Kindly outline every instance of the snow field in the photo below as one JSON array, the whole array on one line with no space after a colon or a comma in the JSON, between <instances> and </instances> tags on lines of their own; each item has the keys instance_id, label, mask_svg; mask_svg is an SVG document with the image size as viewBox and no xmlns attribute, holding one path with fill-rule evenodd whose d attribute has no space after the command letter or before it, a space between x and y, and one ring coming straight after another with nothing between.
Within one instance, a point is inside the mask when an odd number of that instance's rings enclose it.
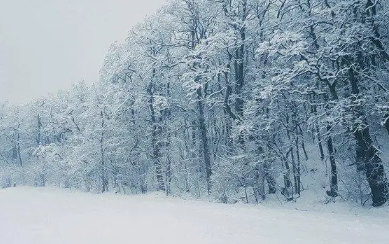
<instances>
[{"instance_id":1,"label":"snow field","mask_svg":"<svg viewBox=\"0 0 389 244\"><path fill-rule=\"evenodd\" d=\"M325 211L293 209L293 205L289 208L277 206L227 205L169 198L156 194L141 196L126 196L109 194L99 195L57 189L24 187L0 190L0 243L9 244L127 244L241 244L272 244L287 243L312 244L321 243L332 244L341 243L360 244L389 243L389 208L367 209L360 208L352 213L340 208L338 213Z\"/></svg>"}]
</instances>

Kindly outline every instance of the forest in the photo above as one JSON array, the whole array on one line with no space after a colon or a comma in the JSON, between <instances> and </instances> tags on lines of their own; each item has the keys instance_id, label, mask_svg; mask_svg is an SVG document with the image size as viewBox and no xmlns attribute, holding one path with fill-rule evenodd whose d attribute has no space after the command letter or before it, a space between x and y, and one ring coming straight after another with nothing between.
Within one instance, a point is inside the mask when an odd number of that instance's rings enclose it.
<instances>
[{"instance_id":1,"label":"forest","mask_svg":"<svg viewBox=\"0 0 389 244\"><path fill-rule=\"evenodd\" d=\"M282 201L295 201L309 190L317 188L319 196L335 201L339 198L380 207L388 201L389 139L389 2L385 0L170 0L165 6L130 30L126 39L112 44L100 70L100 79L92 85L82 82L75 83L71 89L41 98L24 105L15 105L7 102L0 104L0 187L7 188L22 185L63 187L98 193L139 194L160 191L168 195L213 199L225 203L260 203L273 194L280 195Z\"/></svg>"}]
</instances>

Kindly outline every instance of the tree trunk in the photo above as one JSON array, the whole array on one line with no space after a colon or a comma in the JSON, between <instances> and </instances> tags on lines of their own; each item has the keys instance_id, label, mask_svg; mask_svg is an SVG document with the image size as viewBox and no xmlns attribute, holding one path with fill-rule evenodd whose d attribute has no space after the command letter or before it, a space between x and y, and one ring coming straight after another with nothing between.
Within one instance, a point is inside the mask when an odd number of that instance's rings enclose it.
<instances>
[{"instance_id":1,"label":"tree trunk","mask_svg":"<svg viewBox=\"0 0 389 244\"><path fill-rule=\"evenodd\" d=\"M388 183L381 158L378 156L378 152L374 145L370 134L369 127L363 108L357 103L353 108L354 115L356 120L353 129L356 142L356 162L359 169L365 171L366 177L371 191L373 206L381 206L387 201L388 195ZM349 80L354 101L360 96L360 91L358 85L358 80L355 71L350 67L348 71Z\"/></svg>"},{"instance_id":2,"label":"tree trunk","mask_svg":"<svg viewBox=\"0 0 389 244\"><path fill-rule=\"evenodd\" d=\"M198 88L197 90L199 115L198 115L200 135L200 140L201 142L200 149L203 153L203 158L205 166L206 175L207 191L209 195L211 191L211 178L212 172L211 165L210 152L208 142L207 128L206 127L204 111L204 105L203 101L202 88Z\"/></svg>"},{"instance_id":3,"label":"tree trunk","mask_svg":"<svg viewBox=\"0 0 389 244\"><path fill-rule=\"evenodd\" d=\"M284 188L283 188L281 193L285 196L288 201L294 200L293 199L293 194L292 183L290 179L290 168L289 164L287 160L287 158L285 158L284 161L285 171L286 171L283 176L284 180Z\"/></svg>"},{"instance_id":4,"label":"tree trunk","mask_svg":"<svg viewBox=\"0 0 389 244\"><path fill-rule=\"evenodd\" d=\"M296 192L299 196L301 193L301 166L300 153L300 149L298 137L297 136L296 143L296 156L297 162L296 173L297 187Z\"/></svg>"},{"instance_id":5,"label":"tree trunk","mask_svg":"<svg viewBox=\"0 0 389 244\"><path fill-rule=\"evenodd\" d=\"M163 176L162 167L160 160L161 148L161 143L158 142L158 137L160 133L161 129L157 122L157 117L154 106L154 87L153 80L149 85L147 89L147 90L149 97L149 106L151 114L152 130L151 136L152 136L151 140L152 148L152 158L155 169L156 176L157 180L157 190L165 192L166 188L165 189L165 184ZM155 74L155 70L153 70L153 78Z\"/></svg>"},{"instance_id":6,"label":"tree trunk","mask_svg":"<svg viewBox=\"0 0 389 244\"><path fill-rule=\"evenodd\" d=\"M235 104L235 108L237 115L239 119L237 124L240 124L240 121L243 117L244 107L244 101L242 95L242 91L244 84L244 69L245 65L244 63L245 55L245 51L246 29L245 23L247 16L247 0L242 0L242 10L241 19L244 26L235 26L235 28L239 30L240 36L240 44L238 48L236 48L235 53L234 70L235 68L235 91L236 95ZM239 144L243 147L244 145L244 138L242 133L240 133L238 139Z\"/></svg>"},{"instance_id":7,"label":"tree trunk","mask_svg":"<svg viewBox=\"0 0 389 244\"><path fill-rule=\"evenodd\" d=\"M264 164L262 163L260 163L256 165L255 170L254 181L255 179L254 187L253 187L256 200L259 202L258 200L260 199L265 200L266 195L265 190L265 177Z\"/></svg>"},{"instance_id":8,"label":"tree trunk","mask_svg":"<svg viewBox=\"0 0 389 244\"><path fill-rule=\"evenodd\" d=\"M264 166L264 175L268 185L269 190L269 194L273 194L276 193L276 183L275 179L272 174L269 168L269 167L268 163L265 163Z\"/></svg>"},{"instance_id":9,"label":"tree trunk","mask_svg":"<svg viewBox=\"0 0 389 244\"><path fill-rule=\"evenodd\" d=\"M318 142L319 151L320 155L320 158L323 162L325 158L325 157L323 148L321 135L320 130L317 124L315 124L317 136Z\"/></svg>"},{"instance_id":10,"label":"tree trunk","mask_svg":"<svg viewBox=\"0 0 389 244\"><path fill-rule=\"evenodd\" d=\"M23 165L23 161L21 155L20 139L20 134L18 130L17 139L17 152L19 165L22 167Z\"/></svg>"},{"instance_id":11,"label":"tree trunk","mask_svg":"<svg viewBox=\"0 0 389 244\"><path fill-rule=\"evenodd\" d=\"M327 148L329 156L331 172L330 177L330 191L326 191L327 195L333 197L339 196L338 195L338 181L337 166L334 153L335 153L335 150L333 145L333 141L332 137L330 133L332 129L332 124L328 123L326 128L328 133L327 140ZM333 101L338 100L338 95L336 89L336 83L332 83L334 84L329 85L329 90L332 102ZM329 100L327 96L325 99L327 103L325 107L326 110L328 110L328 104Z\"/></svg>"},{"instance_id":12,"label":"tree trunk","mask_svg":"<svg viewBox=\"0 0 389 244\"><path fill-rule=\"evenodd\" d=\"M41 145L41 131L42 127L41 118L39 114L37 116L37 130L38 128L36 142L38 146Z\"/></svg>"},{"instance_id":13,"label":"tree trunk","mask_svg":"<svg viewBox=\"0 0 389 244\"><path fill-rule=\"evenodd\" d=\"M104 114L103 109L101 112L100 110L101 124L101 128L100 147L101 165L101 173L102 189L102 193L108 191L108 181L106 171L105 161L104 148L104 129L105 125Z\"/></svg>"},{"instance_id":14,"label":"tree trunk","mask_svg":"<svg viewBox=\"0 0 389 244\"><path fill-rule=\"evenodd\" d=\"M327 146L331 168L331 174L330 187L330 191L327 191L327 195L334 197L338 196L338 184L337 171L337 167L334 155L334 150L332 138L331 136L328 136L327 141ZM329 125L327 125L327 130L328 132L331 130L331 126Z\"/></svg>"}]
</instances>

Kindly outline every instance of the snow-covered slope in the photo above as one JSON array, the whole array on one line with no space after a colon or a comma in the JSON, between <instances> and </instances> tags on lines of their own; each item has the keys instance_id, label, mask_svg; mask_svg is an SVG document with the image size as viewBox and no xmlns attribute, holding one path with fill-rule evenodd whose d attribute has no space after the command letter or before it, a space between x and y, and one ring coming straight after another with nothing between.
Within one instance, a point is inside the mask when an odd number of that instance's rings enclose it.
<instances>
[{"instance_id":1,"label":"snow-covered slope","mask_svg":"<svg viewBox=\"0 0 389 244\"><path fill-rule=\"evenodd\" d=\"M382 244L389 243L389 209L385 207L378 209L360 209L346 214L342 213L319 212L315 210L299 210L269 206L227 205L175 199L157 195L138 196L98 195L54 189L18 188L0 190L0 243L9 244L100 244L118 244L122 243L131 244L162 244L166 243L173 244L239 244L304 243L311 244L320 243L333 244L338 243L369 244L378 243Z\"/></svg>"}]
</instances>

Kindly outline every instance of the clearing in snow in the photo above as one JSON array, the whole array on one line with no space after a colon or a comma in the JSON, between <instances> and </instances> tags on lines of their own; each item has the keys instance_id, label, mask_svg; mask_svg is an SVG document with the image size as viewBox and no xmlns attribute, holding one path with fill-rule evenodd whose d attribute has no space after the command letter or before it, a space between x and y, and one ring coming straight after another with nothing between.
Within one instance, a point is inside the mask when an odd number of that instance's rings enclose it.
<instances>
[{"instance_id":1,"label":"clearing in snow","mask_svg":"<svg viewBox=\"0 0 389 244\"><path fill-rule=\"evenodd\" d=\"M297 210L293 207L289 209L282 207L238 205L227 205L169 198L160 195L132 196L113 195L107 194L99 195L55 189L25 187L0 190L0 243L9 244L108 244L112 243L151 244L219 244L251 244L293 243L306 244L324 243L329 244L341 243L360 244L389 243L389 211L387 207L376 209L359 209L353 212L340 210L338 213L322 212L315 210Z\"/></svg>"}]
</instances>

